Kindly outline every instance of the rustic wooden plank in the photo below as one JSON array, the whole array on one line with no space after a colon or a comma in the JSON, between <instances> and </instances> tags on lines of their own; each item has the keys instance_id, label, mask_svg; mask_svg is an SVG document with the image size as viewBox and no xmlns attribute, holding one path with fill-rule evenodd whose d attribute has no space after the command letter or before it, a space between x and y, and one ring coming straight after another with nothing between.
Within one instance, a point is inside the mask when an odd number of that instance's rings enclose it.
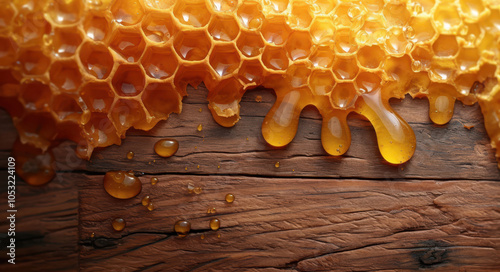
<instances>
[{"instance_id":1,"label":"rustic wooden plank","mask_svg":"<svg viewBox=\"0 0 500 272\"><path fill-rule=\"evenodd\" d=\"M407 163L398 168L387 164L380 155L376 142L376 136L369 122L352 116L350 123L352 134L352 146L345 156L337 157L330 156L322 149L320 139L321 117L314 108L308 108L303 112L297 136L289 146L279 149L267 145L261 135L260 129L264 117L274 100L272 91L261 89L249 92L245 95L241 104L242 119L232 128L223 128L216 124L206 106L206 89L202 86L197 90L188 87L189 98L185 98L182 115L173 114L167 122L162 122L150 132L130 131L122 146L114 146L96 151L90 162L77 162L71 159L69 165L65 166L69 151L75 147L71 145L63 145L64 150L56 153L62 170L72 170L76 169L93 172L102 172L119 169L132 169L149 173L162 173L179 174L183 173L303 177L332 177L380 179L391 178L436 179L500 179L500 173L484 127L479 106L464 106L457 104L454 118L446 126L437 126L432 124L428 116L428 104L426 100L408 98L402 101L394 101L393 106L411 125L417 137L417 149L413 158ZM180 141L180 148L176 156L166 159L159 158L153 151L153 144L162 137L171 137ZM125 158L125 154L132 150L136 155L132 162ZM257 95L264 97L260 103L254 101ZM203 129L200 133L196 129L199 123L203 124ZM273 166L278 160L281 166L277 169ZM463 125L474 125L469 131Z\"/></svg>"},{"instance_id":2,"label":"rustic wooden plank","mask_svg":"<svg viewBox=\"0 0 500 272\"><path fill-rule=\"evenodd\" d=\"M156 175L160 180L157 185L149 184L149 174L141 177L144 186L141 195L129 200L117 200L106 194L102 187L102 175L92 175L80 181L80 212L81 232L80 271L267 271L286 270L297 271L350 271L395 270L401 271L431 268L437 271L490 271L500 267L500 183L496 181L482 181L460 180L443 182L430 180L377 181L379 180L276 178L182 175ZM190 220L193 232L183 239L173 233L174 222L181 219ZM113 231L110 221L117 217L125 218L128 226L121 232ZM151 197L158 208L150 213L140 203L141 198L147 195ZM209 220L214 217L221 219L221 229L217 232L209 230ZM188 182L204 188L200 195L187 193ZM234 193L237 199L230 205L223 200L226 193ZM207 208L216 207L216 215L207 214ZM95 239L90 238L91 233L95 233Z\"/></svg>"}]
</instances>

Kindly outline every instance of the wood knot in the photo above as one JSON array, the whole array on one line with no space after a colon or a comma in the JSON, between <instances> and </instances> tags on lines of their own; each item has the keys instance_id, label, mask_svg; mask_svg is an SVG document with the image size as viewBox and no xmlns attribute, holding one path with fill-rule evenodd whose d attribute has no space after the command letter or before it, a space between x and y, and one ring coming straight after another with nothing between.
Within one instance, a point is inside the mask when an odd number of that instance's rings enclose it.
<instances>
[{"instance_id":1,"label":"wood knot","mask_svg":"<svg viewBox=\"0 0 500 272\"><path fill-rule=\"evenodd\" d=\"M420 260L423 264L427 265L431 265L435 264L440 263L444 260L444 255L446 251L446 249L432 248L424 252L422 256L420 256Z\"/></svg>"}]
</instances>

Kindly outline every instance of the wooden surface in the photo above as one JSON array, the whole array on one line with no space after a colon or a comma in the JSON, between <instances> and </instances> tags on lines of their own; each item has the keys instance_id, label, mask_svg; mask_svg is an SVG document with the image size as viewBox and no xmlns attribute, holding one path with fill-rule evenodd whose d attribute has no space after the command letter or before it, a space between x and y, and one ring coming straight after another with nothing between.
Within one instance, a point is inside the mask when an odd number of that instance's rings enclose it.
<instances>
[{"instance_id":1,"label":"wooden surface","mask_svg":"<svg viewBox=\"0 0 500 272\"><path fill-rule=\"evenodd\" d=\"M403 166L393 166L385 163L377 150L375 135L369 123L353 115L350 124L353 136L351 148L344 157L329 157L321 148L320 137L321 119L316 110L308 107L303 113L296 138L287 148L278 149L267 146L260 133L260 126L274 99L273 93L262 89L246 93L241 105L242 120L233 128L222 128L213 121L206 106L206 91L201 88L189 91L181 115L173 115L150 132L130 131L122 145L95 151L90 162L78 161L74 155L72 143L64 143L56 149L58 176L50 185L38 188L18 183L20 210L19 228L24 238L19 253L18 271L64 271L185 271L368 271L373 270L500 271L500 173L483 126L479 106L465 107L457 103L454 117L448 125L439 127L431 124L427 114L427 100L408 100L392 102L395 109L410 123L417 137L417 149L413 158ZM109 170L136 170L144 186L140 196L130 200L116 200L107 195L102 188L102 176ZM163 137L176 138L181 144L176 156L167 159L156 156L152 149L154 142ZM15 134L6 114L1 114L1 128L7 140L0 145L0 158L4 163ZM186 238L178 238L173 231L173 223L180 219L190 220L193 232ZM112 231L111 220L122 216L128 223L123 232ZM150 213L139 202L146 194L151 197L157 209ZM222 228L216 232L209 229L210 218L220 218ZM196 195L187 193L188 182L202 187L203 193ZM225 193L235 193L236 199L232 205L224 202ZM124 158L128 150L136 153L133 161ZM153 175L161 180L154 186L148 182ZM216 215L207 214L207 208L216 207ZM262 103L254 102L257 95L264 97ZM6 198L5 188L1 188L1 197ZM195 129L201 122L203 130L199 132ZM463 125L474 125L471 130L465 129ZM273 166L279 161L280 168ZM3 261L0 270L6 267Z\"/></svg>"}]
</instances>

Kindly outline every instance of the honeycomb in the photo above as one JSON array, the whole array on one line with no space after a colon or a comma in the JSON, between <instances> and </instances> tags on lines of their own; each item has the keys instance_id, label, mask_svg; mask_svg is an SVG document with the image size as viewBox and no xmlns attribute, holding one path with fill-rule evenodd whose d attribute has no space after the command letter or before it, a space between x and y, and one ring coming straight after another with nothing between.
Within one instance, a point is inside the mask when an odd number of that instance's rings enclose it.
<instances>
[{"instance_id":1,"label":"honeycomb","mask_svg":"<svg viewBox=\"0 0 500 272\"><path fill-rule=\"evenodd\" d=\"M415 136L410 126L390 107L389 98L403 98L406 94L429 99L429 117L435 124L445 124L452 118L455 100L471 105L479 100L485 116L485 123L493 145L500 146L500 68L500 2L496 0L309 0L299 1L277 0L25 0L0 0L0 105L10 113L23 144L30 144L39 149L46 150L60 140L68 139L77 143L77 155L89 159L94 148L119 144L129 128L149 130L172 113L180 113L187 85L198 86L202 81L209 91L208 106L216 122L225 127L233 126L239 119L239 103L245 91L260 86L275 90L276 101L263 121L262 135L271 146L284 146L291 142L296 133L301 110L308 105L316 106L323 118L321 136L324 151L332 155L342 155L349 149L351 138L346 119L349 113L355 112L367 118L375 129L380 153L389 163L400 164L410 159L416 149Z\"/></svg>"}]
</instances>

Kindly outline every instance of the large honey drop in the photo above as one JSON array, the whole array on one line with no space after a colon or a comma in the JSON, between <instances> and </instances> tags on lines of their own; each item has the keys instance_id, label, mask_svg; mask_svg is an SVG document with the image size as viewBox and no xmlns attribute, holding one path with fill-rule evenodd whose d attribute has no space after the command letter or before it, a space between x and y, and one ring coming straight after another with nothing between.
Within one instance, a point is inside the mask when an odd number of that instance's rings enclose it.
<instances>
[{"instance_id":1,"label":"large honey drop","mask_svg":"<svg viewBox=\"0 0 500 272\"><path fill-rule=\"evenodd\" d=\"M234 202L235 198L235 196L233 194L229 193L227 195L226 193L225 200L227 203L231 203Z\"/></svg>"},{"instance_id":2,"label":"large honey drop","mask_svg":"<svg viewBox=\"0 0 500 272\"><path fill-rule=\"evenodd\" d=\"M121 171L110 171L105 174L103 184L105 189L107 193L113 197L120 199L128 199L132 198L136 196L141 192L142 188L142 184L140 180L131 172Z\"/></svg>"},{"instance_id":3,"label":"large honey drop","mask_svg":"<svg viewBox=\"0 0 500 272\"><path fill-rule=\"evenodd\" d=\"M117 218L112 221L112 225L113 229L117 231L121 231L125 228L126 224L125 220L121 218Z\"/></svg>"},{"instance_id":4,"label":"large honey drop","mask_svg":"<svg viewBox=\"0 0 500 272\"><path fill-rule=\"evenodd\" d=\"M218 230L220 227L220 220L216 218L210 220L209 225L212 230Z\"/></svg>"},{"instance_id":5,"label":"large honey drop","mask_svg":"<svg viewBox=\"0 0 500 272\"><path fill-rule=\"evenodd\" d=\"M175 223L174 228L175 232L177 233L179 237L184 237L188 235L191 229L191 225L190 222L184 220L180 220Z\"/></svg>"},{"instance_id":6,"label":"large honey drop","mask_svg":"<svg viewBox=\"0 0 500 272\"><path fill-rule=\"evenodd\" d=\"M176 153L179 147L179 142L173 139L163 139L155 143L154 149L156 153L157 154L162 157L170 157Z\"/></svg>"}]
</instances>

